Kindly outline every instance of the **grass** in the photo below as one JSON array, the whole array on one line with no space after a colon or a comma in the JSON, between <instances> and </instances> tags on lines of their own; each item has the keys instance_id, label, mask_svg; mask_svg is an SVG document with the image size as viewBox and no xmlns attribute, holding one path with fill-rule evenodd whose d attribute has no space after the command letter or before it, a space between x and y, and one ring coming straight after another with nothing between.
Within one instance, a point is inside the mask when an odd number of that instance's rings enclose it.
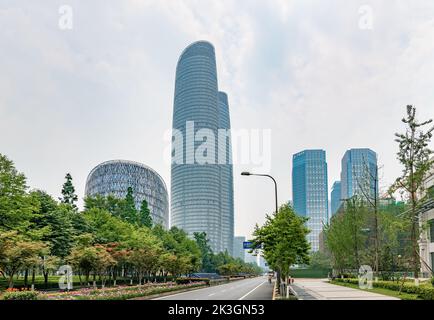
<instances>
[{"instance_id":1,"label":"grass","mask_svg":"<svg viewBox=\"0 0 434 320\"><path fill-rule=\"evenodd\" d=\"M345 283L334 281L330 281L331 284L333 284L351 288L369 292L376 293L389 296L398 298L404 300L423 300L419 298L417 294L411 294L402 292L400 295L398 291L383 288L363 289L359 288L359 286L355 284Z\"/></svg>"}]
</instances>

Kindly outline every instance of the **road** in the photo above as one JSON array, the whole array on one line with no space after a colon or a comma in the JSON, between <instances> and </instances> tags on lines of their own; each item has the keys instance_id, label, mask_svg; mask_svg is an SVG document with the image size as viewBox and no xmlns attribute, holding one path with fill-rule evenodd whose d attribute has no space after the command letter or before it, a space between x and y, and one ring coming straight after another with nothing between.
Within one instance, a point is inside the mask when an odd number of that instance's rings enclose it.
<instances>
[{"instance_id":1,"label":"road","mask_svg":"<svg viewBox=\"0 0 434 320\"><path fill-rule=\"evenodd\" d=\"M229 283L186 292L158 298L153 300L271 300L272 298L273 284L269 284L266 277L259 277L255 278L236 281Z\"/></svg>"}]
</instances>

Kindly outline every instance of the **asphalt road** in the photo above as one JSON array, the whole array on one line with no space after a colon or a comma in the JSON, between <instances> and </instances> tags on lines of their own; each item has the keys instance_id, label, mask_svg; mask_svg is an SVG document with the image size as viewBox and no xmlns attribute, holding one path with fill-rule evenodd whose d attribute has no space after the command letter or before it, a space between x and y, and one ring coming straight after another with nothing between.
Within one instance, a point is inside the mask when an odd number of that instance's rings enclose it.
<instances>
[{"instance_id":1,"label":"asphalt road","mask_svg":"<svg viewBox=\"0 0 434 320\"><path fill-rule=\"evenodd\" d=\"M257 278L235 281L231 283L209 287L163 297L154 300L271 300L272 296L273 284L268 283L267 277L257 277Z\"/></svg>"}]
</instances>

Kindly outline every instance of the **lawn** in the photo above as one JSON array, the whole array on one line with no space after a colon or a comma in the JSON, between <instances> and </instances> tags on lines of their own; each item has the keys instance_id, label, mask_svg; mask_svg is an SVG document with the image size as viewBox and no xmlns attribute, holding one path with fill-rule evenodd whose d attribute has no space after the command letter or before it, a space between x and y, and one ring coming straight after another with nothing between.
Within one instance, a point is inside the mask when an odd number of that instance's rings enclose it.
<instances>
[{"instance_id":1,"label":"lawn","mask_svg":"<svg viewBox=\"0 0 434 320\"><path fill-rule=\"evenodd\" d=\"M411 294L402 292L400 295L398 291L382 288L364 289L360 289L358 285L356 284L344 283L336 281L330 281L331 284L333 284L347 287L360 290L381 294L398 298L404 300L423 300L419 298L417 294Z\"/></svg>"}]
</instances>

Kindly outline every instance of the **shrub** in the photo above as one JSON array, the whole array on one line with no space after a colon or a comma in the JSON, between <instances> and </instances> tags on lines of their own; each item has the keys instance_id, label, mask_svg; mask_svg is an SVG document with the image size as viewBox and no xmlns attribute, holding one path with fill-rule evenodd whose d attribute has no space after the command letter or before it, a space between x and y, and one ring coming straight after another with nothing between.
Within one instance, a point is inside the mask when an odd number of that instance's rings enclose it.
<instances>
[{"instance_id":1,"label":"shrub","mask_svg":"<svg viewBox=\"0 0 434 320\"><path fill-rule=\"evenodd\" d=\"M39 293L36 291L13 291L9 292L6 292L3 296L3 300L37 300L38 298Z\"/></svg>"},{"instance_id":2,"label":"shrub","mask_svg":"<svg viewBox=\"0 0 434 320\"><path fill-rule=\"evenodd\" d=\"M434 277L432 277L431 280L431 284L434 288Z\"/></svg>"}]
</instances>

